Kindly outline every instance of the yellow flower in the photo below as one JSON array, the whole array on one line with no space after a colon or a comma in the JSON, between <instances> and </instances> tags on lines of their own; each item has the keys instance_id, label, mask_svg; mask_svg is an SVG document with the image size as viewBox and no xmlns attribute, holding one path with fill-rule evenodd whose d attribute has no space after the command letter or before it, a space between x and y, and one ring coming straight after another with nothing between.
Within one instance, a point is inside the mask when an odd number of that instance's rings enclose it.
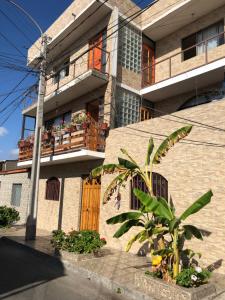
<instances>
[{"instance_id":1,"label":"yellow flower","mask_svg":"<svg viewBox=\"0 0 225 300\"><path fill-rule=\"evenodd\" d=\"M161 263L162 259L162 256L156 255L157 256L152 255L152 264L153 266L157 266Z\"/></svg>"}]
</instances>

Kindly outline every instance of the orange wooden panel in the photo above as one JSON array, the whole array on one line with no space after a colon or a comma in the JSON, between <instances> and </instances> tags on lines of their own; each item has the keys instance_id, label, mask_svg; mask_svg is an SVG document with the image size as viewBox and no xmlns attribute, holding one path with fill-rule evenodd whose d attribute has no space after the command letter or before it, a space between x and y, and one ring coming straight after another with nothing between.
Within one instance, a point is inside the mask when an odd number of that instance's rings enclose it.
<instances>
[{"instance_id":1,"label":"orange wooden panel","mask_svg":"<svg viewBox=\"0 0 225 300\"><path fill-rule=\"evenodd\" d=\"M96 69L100 71L101 71L102 67L102 33L101 33L95 37L89 44L89 45L91 49L89 52L89 69Z\"/></svg>"},{"instance_id":2,"label":"orange wooden panel","mask_svg":"<svg viewBox=\"0 0 225 300\"><path fill-rule=\"evenodd\" d=\"M101 185L100 180L94 179L90 181L86 178L83 182L82 204L80 230L93 230L98 231L99 229L99 223L100 203L100 199Z\"/></svg>"}]
</instances>

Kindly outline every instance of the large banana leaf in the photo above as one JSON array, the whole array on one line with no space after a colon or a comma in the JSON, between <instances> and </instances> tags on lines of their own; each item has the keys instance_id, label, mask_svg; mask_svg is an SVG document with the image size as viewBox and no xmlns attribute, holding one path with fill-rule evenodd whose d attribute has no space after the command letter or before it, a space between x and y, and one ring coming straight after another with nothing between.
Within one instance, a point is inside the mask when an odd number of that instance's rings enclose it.
<instances>
[{"instance_id":1,"label":"large banana leaf","mask_svg":"<svg viewBox=\"0 0 225 300\"><path fill-rule=\"evenodd\" d=\"M164 140L157 150L154 156L153 161L154 164L159 164L161 161L162 157L164 157L169 150L174 144L178 142L182 139L186 137L190 132L192 128L192 126L185 126L187 127L183 127L174 132Z\"/></svg>"},{"instance_id":2,"label":"large banana leaf","mask_svg":"<svg viewBox=\"0 0 225 300\"><path fill-rule=\"evenodd\" d=\"M119 238L120 237L130 230L133 226L144 227L144 225L140 220L136 220L132 219L133 220L129 220L123 223L121 227L117 230L113 237L115 238Z\"/></svg>"},{"instance_id":3,"label":"large banana leaf","mask_svg":"<svg viewBox=\"0 0 225 300\"><path fill-rule=\"evenodd\" d=\"M160 204L157 200L157 198L156 197L152 197L148 194L140 190L135 188L134 190L133 188L133 192L135 195L140 201L144 207L145 211L148 212L154 212L156 209Z\"/></svg>"},{"instance_id":4,"label":"large banana leaf","mask_svg":"<svg viewBox=\"0 0 225 300\"><path fill-rule=\"evenodd\" d=\"M202 234L201 234L200 230L196 227L192 225L183 225L184 231L184 235L187 240L190 240L193 236L197 238L198 239L203 240Z\"/></svg>"},{"instance_id":5,"label":"large banana leaf","mask_svg":"<svg viewBox=\"0 0 225 300\"><path fill-rule=\"evenodd\" d=\"M196 213L209 203L211 200L211 196L212 198L213 194L211 190L210 190L202 196L196 201L187 209L184 212L180 217L181 220L184 220L189 216Z\"/></svg>"},{"instance_id":6,"label":"large banana leaf","mask_svg":"<svg viewBox=\"0 0 225 300\"><path fill-rule=\"evenodd\" d=\"M122 148L119 150L130 159L129 160L135 164L136 165L138 165L134 159L129 155L126 149Z\"/></svg>"},{"instance_id":7,"label":"large banana leaf","mask_svg":"<svg viewBox=\"0 0 225 300\"><path fill-rule=\"evenodd\" d=\"M112 174L118 172L124 171L124 167L119 165L120 164L105 164L107 165L103 165L96 168L91 171L90 175L93 179L94 178L101 176L105 174Z\"/></svg>"},{"instance_id":8,"label":"large banana leaf","mask_svg":"<svg viewBox=\"0 0 225 300\"><path fill-rule=\"evenodd\" d=\"M106 204L111 197L118 186L122 185L122 183L126 181L130 175L132 174L127 171L121 173L112 180L108 186L104 193L103 200L103 204Z\"/></svg>"},{"instance_id":9,"label":"large banana leaf","mask_svg":"<svg viewBox=\"0 0 225 300\"><path fill-rule=\"evenodd\" d=\"M122 223L128 220L136 220L140 218L143 214L140 212L125 212L127 213L123 213L118 215L111 218L106 221L107 224L113 224Z\"/></svg>"},{"instance_id":10,"label":"large banana leaf","mask_svg":"<svg viewBox=\"0 0 225 300\"><path fill-rule=\"evenodd\" d=\"M154 148L154 145L153 138L150 138L148 145L146 160L145 166L146 165L148 166L150 163L151 156Z\"/></svg>"},{"instance_id":11,"label":"large banana leaf","mask_svg":"<svg viewBox=\"0 0 225 300\"><path fill-rule=\"evenodd\" d=\"M119 163L119 165L120 165L127 169L132 170L136 169L137 168L139 169L138 165L133 163L133 162L130 161L119 157L118 159Z\"/></svg>"}]
</instances>

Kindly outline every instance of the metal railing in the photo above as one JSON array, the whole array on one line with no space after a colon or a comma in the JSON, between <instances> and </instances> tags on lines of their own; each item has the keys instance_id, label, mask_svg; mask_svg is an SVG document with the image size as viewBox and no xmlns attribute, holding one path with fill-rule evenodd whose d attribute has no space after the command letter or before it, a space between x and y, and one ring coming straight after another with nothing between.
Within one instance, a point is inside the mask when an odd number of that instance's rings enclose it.
<instances>
[{"instance_id":1,"label":"metal railing","mask_svg":"<svg viewBox=\"0 0 225 300\"><path fill-rule=\"evenodd\" d=\"M108 77L110 69L110 52L100 47L96 46L90 48L90 49L73 60L66 65L65 65L56 72L46 77L46 96L47 96L61 88L75 79L82 81L82 75L83 75L90 70L95 70L95 71L105 75ZM55 80L55 77L58 77L59 72L68 66L69 72L65 77L60 80ZM33 105L37 100L28 99L30 100L23 104L25 109Z\"/></svg>"},{"instance_id":2,"label":"metal railing","mask_svg":"<svg viewBox=\"0 0 225 300\"><path fill-rule=\"evenodd\" d=\"M225 36L225 32L222 32L209 38L203 41L196 44L168 57L159 61L153 63L149 65L149 66L142 69L142 86L144 87L158 83L166 79L168 79L181 74L187 71L193 70L197 67L205 65L209 63L217 60L223 57L225 57L225 53L218 58L209 61L209 51L214 50L219 46L224 45ZM184 54L191 50L196 50L196 55L194 55L189 59L196 57L198 57L197 51L197 47L200 47L202 44L203 48L202 46L202 53L200 54L204 54L204 60L201 64L194 67L190 65L190 68L183 68L185 69L179 72L173 72L177 67L177 61L175 65L173 62L173 58L180 56L181 60L179 61L181 69L183 69L181 63L186 62L190 59L184 60ZM157 77L159 70L156 68L165 63L168 62L167 70L168 74L167 78L163 78L162 80L157 80ZM215 39L218 38L218 42L217 46L212 48L208 49L210 41ZM164 73L166 72L165 69L165 65L164 68ZM145 80L145 78L149 78L149 80Z\"/></svg>"}]
</instances>

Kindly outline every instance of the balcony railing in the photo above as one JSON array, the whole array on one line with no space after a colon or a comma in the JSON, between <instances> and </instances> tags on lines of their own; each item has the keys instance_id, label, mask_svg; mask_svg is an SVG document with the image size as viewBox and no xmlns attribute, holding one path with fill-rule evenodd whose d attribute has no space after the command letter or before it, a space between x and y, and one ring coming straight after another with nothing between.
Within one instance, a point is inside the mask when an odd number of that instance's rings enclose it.
<instances>
[{"instance_id":1,"label":"balcony railing","mask_svg":"<svg viewBox=\"0 0 225 300\"><path fill-rule=\"evenodd\" d=\"M46 90L45 97L47 97L54 92L76 79L79 81L82 81L82 76L90 70L94 70L108 77L110 68L110 53L104 49L96 46L89 49L89 50L75 58L58 70L54 74L47 76L46 81ZM28 99L24 104L24 109L25 109L36 103L37 99ZM69 68L68 73L62 78L59 77L59 72L68 67Z\"/></svg>"},{"instance_id":2,"label":"balcony railing","mask_svg":"<svg viewBox=\"0 0 225 300\"><path fill-rule=\"evenodd\" d=\"M202 66L206 65L219 59L225 57L225 51L224 40L225 32L222 32L205 40L181 51L171 56L156 62L142 69L142 84L143 88L165 80ZM196 50L196 55L195 55L188 59L184 60L184 54L192 50ZM217 39L217 46L210 48L209 42ZM197 54L197 48L201 46L201 54Z\"/></svg>"},{"instance_id":3,"label":"balcony railing","mask_svg":"<svg viewBox=\"0 0 225 300\"><path fill-rule=\"evenodd\" d=\"M49 156L81 150L89 150L101 152L104 152L105 148L105 141L108 129L108 125L105 123L98 123L93 120L89 120L83 124L78 125L72 125L57 130L51 130L45 131L42 135L41 157ZM19 150L19 161L31 160L33 155L34 136L32 135L27 138L20 140L18 144Z\"/></svg>"}]
</instances>

